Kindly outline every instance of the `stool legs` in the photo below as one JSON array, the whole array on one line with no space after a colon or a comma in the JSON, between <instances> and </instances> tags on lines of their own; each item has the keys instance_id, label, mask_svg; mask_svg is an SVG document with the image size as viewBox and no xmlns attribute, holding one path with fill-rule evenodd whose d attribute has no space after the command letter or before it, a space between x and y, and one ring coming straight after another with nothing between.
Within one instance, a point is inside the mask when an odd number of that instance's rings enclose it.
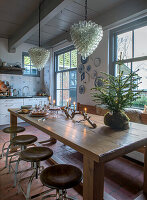
<instances>
[{"instance_id":1,"label":"stool legs","mask_svg":"<svg viewBox=\"0 0 147 200\"><path fill-rule=\"evenodd\" d=\"M35 177L36 173L36 169L31 176L29 180L29 182L27 188L26 197L25 195L26 199L27 200L31 199L30 198L30 193L32 182Z\"/></svg>"},{"instance_id":2,"label":"stool legs","mask_svg":"<svg viewBox=\"0 0 147 200\"><path fill-rule=\"evenodd\" d=\"M5 152L4 151L8 148L5 148L5 146L7 143L11 143L8 141L4 143L2 147L2 151L1 158L3 158L5 154Z\"/></svg>"},{"instance_id":3,"label":"stool legs","mask_svg":"<svg viewBox=\"0 0 147 200\"><path fill-rule=\"evenodd\" d=\"M20 160L19 158L16 163L14 175L14 187L16 187L17 181L18 168Z\"/></svg>"},{"instance_id":4,"label":"stool legs","mask_svg":"<svg viewBox=\"0 0 147 200\"><path fill-rule=\"evenodd\" d=\"M33 162L32 161L30 170L31 170L33 166L33 170L34 170L32 174L29 178L28 185L27 184L27 189L26 194L20 184L21 181L25 179L27 178L24 178L20 179L20 181L18 181L18 192L21 190L23 193L26 199L27 200L34 198L36 198L36 197L41 195L42 194L46 193L47 192L43 192L39 194L35 195L32 197L30 197L31 186L34 178L38 179L38 177L41 171L41 168L43 171L44 167L40 166L40 162ZM16 165L15 174L15 187L17 182L17 181L18 165L20 160L19 160ZM50 190L52 190L51 188Z\"/></svg>"},{"instance_id":5,"label":"stool legs","mask_svg":"<svg viewBox=\"0 0 147 200\"><path fill-rule=\"evenodd\" d=\"M41 200L44 200L50 197L56 197L56 200L78 200L75 198L67 196L67 191L65 189L63 190L56 189L56 196L54 193L52 196L52 194L44 196L43 196Z\"/></svg>"},{"instance_id":6,"label":"stool legs","mask_svg":"<svg viewBox=\"0 0 147 200\"><path fill-rule=\"evenodd\" d=\"M64 190L57 190L57 196L58 194L57 199L58 200L76 200L76 198L71 197L67 196L67 192L64 188Z\"/></svg>"},{"instance_id":7,"label":"stool legs","mask_svg":"<svg viewBox=\"0 0 147 200\"><path fill-rule=\"evenodd\" d=\"M7 169L8 164L8 160L9 152L11 145L12 144L10 144L7 149L6 154L5 166Z\"/></svg>"}]
</instances>

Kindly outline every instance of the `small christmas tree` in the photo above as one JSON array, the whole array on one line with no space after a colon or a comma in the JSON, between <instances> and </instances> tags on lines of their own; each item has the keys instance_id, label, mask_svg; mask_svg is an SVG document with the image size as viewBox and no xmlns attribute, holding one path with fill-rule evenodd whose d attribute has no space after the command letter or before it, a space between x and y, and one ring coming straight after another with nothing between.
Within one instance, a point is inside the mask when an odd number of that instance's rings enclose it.
<instances>
[{"instance_id":1,"label":"small christmas tree","mask_svg":"<svg viewBox=\"0 0 147 200\"><path fill-rule=\"evenodd\" d=\"M100 103L105 105L111 112L111 115L115 115L117 119L118 117L122 119L122 115L124 117L125 115L123 112L126 107L130 107L136 99L140 98L139 96L140 92L134 92L138 86L141 82L140 81L141 78L137 75L137 71L132 72L127 75L124 75L124 71L121 70L121 68L124 64L121 59L121 56L120 59L117 63L118 65L118 76L114 76L103 72L100 72L107 78L103 79L102 78L102 83L103 83L101 87L96 87L91 89L95 91L92 95L94 101L98 104ZM128 117L125 117L125 121L126 119L128 122ZM108 122L104 124L108 125ZM108 126L111 126L110 122ZM109 116L110 118L110 113Z\"/></svg>"}]
</instances>

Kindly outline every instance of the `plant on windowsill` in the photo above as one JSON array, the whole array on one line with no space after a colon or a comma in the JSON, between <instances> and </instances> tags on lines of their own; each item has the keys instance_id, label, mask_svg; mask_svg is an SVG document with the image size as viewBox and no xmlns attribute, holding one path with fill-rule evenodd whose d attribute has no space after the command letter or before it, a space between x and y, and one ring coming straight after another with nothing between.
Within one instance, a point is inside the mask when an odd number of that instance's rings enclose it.
<instances>
[{"instance_id":1,"label":"plant on windowsill","mask_svg":"<svg viewBox=\"0 0 147 200\"><path fill-rule=\"evenodd\" d=\"M124 76L124 71L121 70L121 65L122 67L123 63L120 56L120 60L117 62L118 66L118 76L116 77L112 75L102 72L101 73L107 78L103 79L102 80L102 84L103 83L101 87L96 87L91 89L95 91L92 93L93 101L94 101L98 104L100 103L105 105L109 110L110 112L106 113L104 117L104 121L105 125L109 126L114 129L124 130L129 128L129 119L125 113L124 114L124 109L127 107L132 106L133 102L140 97L139 94L143 91L138 92L134 92L134 91L138 86L141 82L140 81L141 77L138 76L137 73L138 70L130 73L126 76Z\"/></svg>"}]
</instances>

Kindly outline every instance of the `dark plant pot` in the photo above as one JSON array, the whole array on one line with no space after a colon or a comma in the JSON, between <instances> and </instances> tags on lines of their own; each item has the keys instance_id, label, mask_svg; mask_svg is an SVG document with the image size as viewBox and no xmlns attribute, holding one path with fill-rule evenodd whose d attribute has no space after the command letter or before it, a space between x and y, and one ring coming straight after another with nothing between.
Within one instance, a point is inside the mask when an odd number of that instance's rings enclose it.
<instances>
[{"instance_id":1,"label":"dark plant pot","mask_svg":"<svg viewBox=\"0 0 147 200\"><path fill-rule=\"evenodd\" d=\"M125 130L129 128L129 119L125 113L123 112L112 112L114 113L107 112L104 117L104 124L114 129L123 130Z\"/></svg>"}]
</instances>

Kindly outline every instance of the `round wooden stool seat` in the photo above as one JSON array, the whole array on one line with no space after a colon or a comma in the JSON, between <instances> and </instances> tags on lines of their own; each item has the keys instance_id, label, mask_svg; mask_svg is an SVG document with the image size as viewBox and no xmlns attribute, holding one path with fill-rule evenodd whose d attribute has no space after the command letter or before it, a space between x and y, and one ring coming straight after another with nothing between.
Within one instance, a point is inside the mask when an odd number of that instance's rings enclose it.
<instances>
[{"instance_id":1,"label":"round wooden stool seat","mask_svg":"<svg viewBox=\"0 0 147 200\"><path fill-rule=\"evenodd\" d=\"M28 162L37 162L41 161L46 160L52 156L53 155L53 151L50 149L46 147L30 147L32 148L28 148L25 150L20 152L20 159Z\"/></svg>"},{"instance_id":2,"label":"round wooden stool seat","mask_svg":"<svg viewBox=\"0 0 147 200\"><path fill-rule=\"evenodd\" d=\"M37 141L37 137L33 135L21 135L17 136L12 139L12 143L16 145L25 145L23 146L30 144L31 144Z\"/></svg>"},{"instance_id":3,"label":"round wooden stool seat","mask_svg":"<svg viewBox=\"0 0 147 200\"><path fill-rule=\"evenodd\" d=\"M77 185L81 182L82 178L82 171L78 168L72 165L63 164L59 164L57 165L56 165L49 167L42 171L40 177L42 184L48 187L58 189L68 189L73 187Z\"/></svg>"},{"instance_id":4,"label":"round wooden stool seat","mask_svg":"<svg viewBox=\"0 0 147 200\"><path fill-rule=\"evenodd\" d=\"M25 128L23 127L18 126L14 126L12 127L8 127L3 129L3 132L11 134L19 133L25 131Z\"/></svg>"}]
</instances>

